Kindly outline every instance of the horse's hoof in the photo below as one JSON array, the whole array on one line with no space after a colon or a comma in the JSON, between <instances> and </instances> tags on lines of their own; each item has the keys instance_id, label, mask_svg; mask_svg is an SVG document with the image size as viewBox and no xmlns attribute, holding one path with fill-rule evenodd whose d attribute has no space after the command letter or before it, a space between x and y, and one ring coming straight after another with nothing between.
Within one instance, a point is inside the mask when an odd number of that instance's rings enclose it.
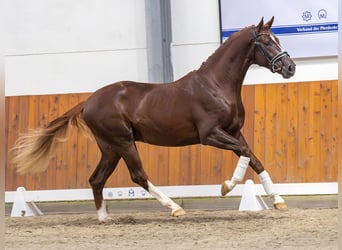
<instances>
[{"instance_id":1,"label":"horse's hoof","mask_svg":"<svg viewBox=\"0 0 342 250\"><path fill-rule=\"evenodd\" d=\"M221 195L224 196L230 191L228 188L228 187L224 181L221 186Z\"/></svg>"},{"instance_id":2,"label":"horse's hoof","mask_svg":"<svg viewBox=\"0 0 342 250\"><path fill-rule=\"evenodd\" d=\"M114 221L114 217L113 219L111 216L107 216L105 217L99 218L98 217L99 221L100 224L112 222Z\"/></svg>"},{"instance_id":3,"label":"horse's hoof","mask_svg":"<svg viewBox=\"0 0 342 250\"><path fill-rule=\"evenodd\" d=\"M186 214L185 210L182 208L178 208L178 209L172 212L172 216L175 217L177 217L182 216Z\"/></svg>"},{"instance_id":4,"label":"horse's hoof","mask_svg":"<svg viewBox=\"0 0 342 250\"><path fill-rule=\"evenodd\" d=\"M280 202L278 203L274 203L274 207L275 209L284 211L288 210L288 208L285 202Z\"/></svg>"},{"instance_id":5,"label":"horse's hoof","mask_svg":"<svg viewBox=\"0 0 342 250\"><path fill-rule=\"evenodd\" d=\"M224 196L231 191L232 191L232 190L235 186L231 180L226 180L226 181L222 183L221 188L221 195Z\"/></svg>"}]
</instances>

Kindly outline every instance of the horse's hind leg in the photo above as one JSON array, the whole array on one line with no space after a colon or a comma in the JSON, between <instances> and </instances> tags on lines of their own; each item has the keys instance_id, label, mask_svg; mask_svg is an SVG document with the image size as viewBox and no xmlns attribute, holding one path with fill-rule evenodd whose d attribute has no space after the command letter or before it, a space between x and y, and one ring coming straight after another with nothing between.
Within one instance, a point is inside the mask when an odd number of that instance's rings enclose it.
<instances>
[{"instance_id":1,"label":"horse's hind leg","mask_svg":"<svg viewBox=\"0 0 342 250\"><path fill-rule=\"evenodd\" d=\"M253 153L249 148L247 143L244 138L242 134L240 134L239 140L243 146L243 147L248 149L243 151L235 150L234 151L240 158L231 179L226 181L222 184L221 191L222 195L225 195L233 189L237 183L242 181L244 177L248 165L250 165L255 172L257 173L261 184L262 184L267 195L273 198L275 208L281 210L286 210L287 208L286 204L282 197L274 190L273 183L268 173L264 168L259 160Z\"/></svg>"},{"instance_id":2,"label":"horse's hind leg","mask_svg":"<svg viewBox=\"0 0 342 250\"><path fill-rule=\"evenodd\" d=\"M109 154L102 152L102 157L95 170L91 176L89 180L91 186L93 191L94 199L98 215L99 222L104 222L109 219L105 203L103 199L103 190L105 183L110 175L112 174L116 167L118 162L121 157L115 153Z\"/></svg>"},{"instance_id":3,"label":"horse's hind leg","mask_svg":"<svg viewBox=\"0 0 342 250\"><path fill-rule=\"evenodd\" d=\"M180 216L185 214L185 211L177 204L164 194L148 180L148 178L142 166L142 164L135 145L133 142L128 148L122 155L122 156L125 161L131 176L132 181L142 187L147 191L163 205L171 209L171 216Z\"/></svg>"}]
</instances>

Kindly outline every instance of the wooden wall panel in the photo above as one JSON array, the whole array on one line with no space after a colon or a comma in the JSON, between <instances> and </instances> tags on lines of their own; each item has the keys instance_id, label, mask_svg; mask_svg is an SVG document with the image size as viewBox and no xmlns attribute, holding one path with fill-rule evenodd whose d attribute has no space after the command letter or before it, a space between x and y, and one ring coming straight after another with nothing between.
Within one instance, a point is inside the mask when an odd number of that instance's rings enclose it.
<instances>
[{"instance_id":1,"label":"wooden wall panel","mask_svg":"<svg viewBox=\"0 0 342 250\"><path fill-rule=\"evenodd\" d=\"M326 182L337 181L337 81L326 81L280 84L250 85L243 87L242 95L246 113L245 125L242 131L251 148L264 165L276 183L307 182ZM6 191L14 190L19 186L24 186L28 189L42 189L89 188L88 179L95 168L100 158L100 153L95 142L74 130L68 141L58 151L53 153L51 157L48 170L42 174L21 176L16 174L15 170L10 162L10 150L19 134L46 124L89 96L89 93L75 94L6 97L6 146L7 150L6 169ZM232 152L220 150L212 147L197 145L185 147L160 147L138 143L136 144L147 174L155 185L185 185L218 184L231 177L238 159ZM106 184L107 187L128 186L134 186L124 163L121 159L117 168ZM251 178L258 182L257 177L250 168L246 174L246 178Z\"/></svg>"},{"instance_id":2,"label":"wooden wall panel","mask_svg":"<svg viewBox=\"0 0 342 250\"><path fill-rule=\"evenodd\" d=\"M288 102L287 107L287 121L286 125L287 135L287 143L286 147L287 153L286 157L287 159L287 172L285 182L304 182L303 178L305 173L299 168L297 159L299 154L298 150L299 132L299 122L302 119L299 119L298 92L298 84L294 83L287 84L288 93L287 96Z\"/></svg>"}]
</instances>

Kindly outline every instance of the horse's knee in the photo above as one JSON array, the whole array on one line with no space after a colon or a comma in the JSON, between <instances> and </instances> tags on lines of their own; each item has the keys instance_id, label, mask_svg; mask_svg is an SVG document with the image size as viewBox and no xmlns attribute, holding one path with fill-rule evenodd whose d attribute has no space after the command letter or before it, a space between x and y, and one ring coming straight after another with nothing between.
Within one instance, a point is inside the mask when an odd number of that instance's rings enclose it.
<instances>
[{"instance_id":1,"label":"horse's knee","mask_svg":"<svg viewBox=\"0 0 342 250\"><path fill-rule=\"evenodd\" d=\"M93 176L91 176L88 181L92 188L93 187L98 185L98 183L96 181L95 177Z\"/></svg>"},{"instance_id":2,"label":"horse's knee","mask_svg":"<svg viewBox=\"0 0 342 250\"><path fill-rule=\"evenodd\" d=\"M102 190L104 186L104 181L99 179L99 178L94 177L96 176L91 176L89 179L89 183L91 186L94 192L98 191L102 191Z\"/></svg>"}]
</instances>

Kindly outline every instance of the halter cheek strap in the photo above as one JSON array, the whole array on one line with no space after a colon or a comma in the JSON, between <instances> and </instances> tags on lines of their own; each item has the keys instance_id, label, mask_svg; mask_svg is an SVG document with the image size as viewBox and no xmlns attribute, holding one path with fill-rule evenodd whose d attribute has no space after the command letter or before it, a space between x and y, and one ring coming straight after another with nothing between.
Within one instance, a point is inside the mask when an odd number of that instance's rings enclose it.
<instances>
[{"instance_id":1,"label":"halter cheek strap","mask_svg":"<svg viewBox=\"0 0 342 250\"><path fill-rule=\"evenodd\" d=\"M267 33L263 33L257 34L257 33L255 29L253 29L254 44L260 51L267 60L269 64L271 72L274 73L275 73L276 70L275 63L277 61L283 57L285 56L289 56L288 52L287 52L280 47L281 51L276 54L276 55L272 57L264 47L262 43L259 42L258 37Z\"/></svg>"}]
</instances>

